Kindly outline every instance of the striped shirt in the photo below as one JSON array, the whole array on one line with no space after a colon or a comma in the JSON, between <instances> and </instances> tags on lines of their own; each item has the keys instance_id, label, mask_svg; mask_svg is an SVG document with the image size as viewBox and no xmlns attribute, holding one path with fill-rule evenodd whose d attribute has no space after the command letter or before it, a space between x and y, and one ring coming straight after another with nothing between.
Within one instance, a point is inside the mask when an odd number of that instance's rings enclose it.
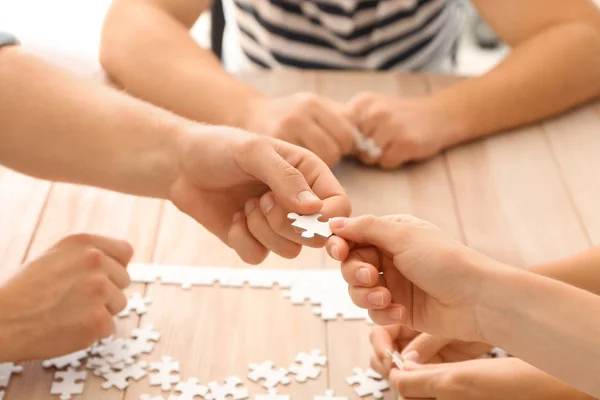
<instances>
[{"instance_id":1,"label":"striped shirt","mask_svg":"<svg viewBox=\"0 0 600 400\"><path fill-rule=\"evenodd\" d=\"M245 58L250 64L267 69L288 68L374 70L441 71L449 69L452 50L460 34L468 10L462 0L233 0L235 17L240 44Z\"/></svg>"}]
</instances>

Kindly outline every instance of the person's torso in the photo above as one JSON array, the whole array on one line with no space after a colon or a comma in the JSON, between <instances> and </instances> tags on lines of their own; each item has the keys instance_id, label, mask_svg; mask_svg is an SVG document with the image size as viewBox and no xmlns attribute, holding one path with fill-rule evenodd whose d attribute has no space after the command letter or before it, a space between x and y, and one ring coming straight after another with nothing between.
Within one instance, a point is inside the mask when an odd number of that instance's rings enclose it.
<instances>
[{"instance_id":1,"label":"person's torso","mask_svg":"<svg viewBox=\"0 0 600 400\"><path fill-rule=\"evenodd\" d=\"M387 70L392 69L412 70L442 70L441 65L450 59L450 55L460 33L466 13L461 0L233 0L241 48L248 61L257 66L265 68L345 69Z\"/></svg>"}]
</instances>

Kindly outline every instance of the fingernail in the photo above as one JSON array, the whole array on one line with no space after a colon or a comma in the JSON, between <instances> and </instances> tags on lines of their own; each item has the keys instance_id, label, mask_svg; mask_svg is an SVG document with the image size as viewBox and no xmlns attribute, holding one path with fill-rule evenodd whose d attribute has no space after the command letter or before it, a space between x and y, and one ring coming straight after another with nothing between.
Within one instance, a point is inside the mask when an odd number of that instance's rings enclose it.
<instances>
[{"instance_id":1,"label":"fingernail","mask_svg":"<svg viewBox=\"0 0 600 400\"><path fill-rule=\"evenodd\" d=\"M300 202L303 203L312 203L320 200L317 196L310 191L303 191L299 193L297 197Z\"/></svg>"},{"instance_id":2,"label":"fingernail","mask_svg":"<svg viewBox=\"0 0 600 400\"><path fill-rule=\"evenodd\" d=\"M337 246L336 245L332 245L330 248L330 253L335 259L339 261L339 251Z\"/></svg>"},{"instance_id":3,"label":"fingernail","mask_svg":"<svg viewBox=\"0 0 600 400\"><path fill-rule=\"evenodd\" d=\"M381 292L377 291L378 292L371 292L368 296L368 301L373 305L378 306L382 306L383 304L383 295Z\"/></svg>"},{"instance_id":4,"label":"fingernail","mask_svg":"<svg viewBox=\"0 0 600 400\"><path fill-rule=\"evenodd\" d=\"M356 276L358 281L362 283L367 285L371 285L371 277L368 269L366 268L361 268L356 271Z\"/></svg>"},{"instance_id":5,"label":"fingernail","mask_svg":"<svg viewBox=\"0 0 600 400\"><path fill-rule=\"evenodd\" d=\"M243 216L243 213L241 212L236 212L238 213L234 213L233 218L233 222L234 224L241 221Z\"/></svg>"},{"instance_id":6,"label":"fingernail","mask_svg":"<svg viewBox=\"0 0 600 400\"><path fill-rule=\"evenodd\" d=\"M248 216L256 207L256 200L254 199L252 199L246 202L244 210L246 215Z\"/></svg>"},{"instance_id":7,"label":"fingernail","mask_svg":"<svg viewBox=\"0 0 600 400\"><path fill-rule=\"evenodd\" d=\"M408 361L416 363L419 363L420 361L420 355L417 351L413 350L411 350L402 356L406 363L406 361Z\"/></svg>"},{"instance_id":8,"label":"fingernail","mask_svg":"<svg viewBox=\"0 0 600 400\"><path fill-rule=\"evenodd\" d=\"M260 200L260 206L264 214L268 214L275 205L275 200L273 195L269 193L269 194L264 195Z\"/></svg>"},{"instance_id":9,"label":"fingernail","mask_svg":"<svg viewBox=\"0 0 600 400\"><path fill-rule=\"evenodd\" d=\"M332 218L329 220L330 228L333 229L340 229L344 227L347 223L348 218L338 217L334 217L336 218Z\"/></svg>"},{"instance_id":10,"label":"fingernail","mask_svg":"<svg viewBox=\"0 0 600 400\"><path fill-rule=\"evenodd\" d=\"M391 310L390 310L388 316L393 320L399 321L402 320L403 314L403 310L400 308L395 308Z\"/></svg>"}]
</instances>

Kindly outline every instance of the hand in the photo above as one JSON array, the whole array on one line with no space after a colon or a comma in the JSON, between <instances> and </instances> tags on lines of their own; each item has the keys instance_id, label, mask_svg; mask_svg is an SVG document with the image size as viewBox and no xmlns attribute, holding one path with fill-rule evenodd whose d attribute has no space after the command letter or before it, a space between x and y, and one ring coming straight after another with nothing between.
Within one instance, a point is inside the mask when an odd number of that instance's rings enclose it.
<instances>
[{"instance_id":1,"label":"hand","mask_svg":"<svg viewBox=\"0 0 600 400\"><path fill-rule=\"evenodd\" d=\"M316 154L330 166L336 165L344 155L352 154L354 147L352 133L354 128L348 119L343 115L343 107L332 100L309 93L299 93L287 97L265 100L261 100L255 105L244 126L246 130L282 140L305 148Z\"/></svg>"},{"instance_id":2,"label":"hand","mask_svg":"<svg viewBox=\"0 0 600 400\"><path fill-rule=\"evenodd\" d=\"M498 359L484 359L442 364L427 364L421 365L409 362L405 363L404 372L396 369L391 372L389 380L391 384L400 395L407 399L418 398L434 398L438 400L560 400L564 399L577 400L593 400L593 398L573 388L553 377L516 358L500 358Z\"/></svg>"},{"instance_id":3,"label":"hand","mask_svg":"<svg viewBox=\"0 0 600 400\"><path fill-rule=\"evenodd\" d=\"M331 237L327 248L336 247L338 257L342 262L342 275L349 284L349 294L357 306L368 309L372 320L379 325L404 324L418 331L434 335L471 341L485 341L479 325L481 312L485 312L485 292L496 288L485 288L494 282L492 271L500 270L501 265L467 248L430 223L405 215L382 217L365 216L356 218L335 218L329 222L333 232L338 238ZM351 250L348 241L356 243L358 247Z\"/></svg>"},{"instance_id":4,"label":"hand","mask_svg":"<svg viewBox=\"0 0 600 400\"><path fill-rule=\"evenodd\" d=\"M10 345L1 346L0 361L17 361L52 358L86 348L94 342L113 334L114 328L112 316L123 310L128 302L122 291L131 283L126 268L133 254L131 246L125 242L100 236L82 234L67 237L59 242L37 259L27 264L0 289L0 342Z\"/></svg>"},{"instance_id":5,"label":"hand","mask_svg":"<svg viewBox=\"0 0 600 400\"><path fill-rule=\"evenodd\" d=\"M178 208L195 219L236 251L244 261L254 264L261 262L271 250L285 258L295 258L299 253L302 245L321 247L326 243L321 239L304 239L291 226L291 222L287 217L288 211L303 214L322 213L326 219L333 216L346 216L350 214L350 203L342 187L325 163L308 150L277 140L231 128L221 127L199 127L181 138L180 170L173 181L169 197Z\"/></svg>"},{"instance_id":6,"label":"hand","mask_svg":"<svg viewBox=\"0 0 600 400\"><path fill-rule=\"evenodd\" d=\"M347 105L346 114L361 133L374 141L378 148L383 149L380 158L374 158L365 153L360 153L359 157L364 164L371 165L377 165L383 168L396 168L408 162L422 160L433 156L445 147L443 133L446 125L441 120L442 113L437 112L429 99L411 99L392 97L374 93L363 93L353 98Z\"/></svg>"},{"instance_id":7,"label":"hand","mask_svg":"<svg viewBox=\"0 0 600 400\"><path fill-rule=\"evenodd\" d=\"M480 357L490 351L493 347L484 343L475 343L437 337L415 331L405 326L399 325L392 325L384 327L376 326L372 329L370 338L375 354L371 359L371 367L387 379L393 366L390 358L387 354L386 350L400 351L403 359L417 363L440 363L464 361Z\"/></svg>"}]
</instances>

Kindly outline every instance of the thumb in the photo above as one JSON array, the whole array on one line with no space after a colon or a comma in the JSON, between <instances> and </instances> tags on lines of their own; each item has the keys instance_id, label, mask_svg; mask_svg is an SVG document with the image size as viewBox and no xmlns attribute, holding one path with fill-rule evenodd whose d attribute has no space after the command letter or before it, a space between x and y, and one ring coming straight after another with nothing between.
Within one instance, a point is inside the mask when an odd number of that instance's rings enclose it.
<instances>
[{"instance_id":1,"label":"thumb","mask_svg":"<svg viewBox=\"0 0 600 400\"><path fill-rule=\"evenodd\" d=\"M298 169L293 166L278 153L269 140L261 141L253 149L254 155L248 158L248 162L244 166L244 170L267 185L274 192L278 199L283 205L287 209L295 211L301 214L313 214L319 212L323 206L323 202L311 189L305 177Z\"/></svg>"},{"instance_id":2,"label":"thumb","mask_svg":"<svg viewBox=\"0 0 600 400\"><path fill-rule=\"evenodd\" d=\"M361 244L370 244L390 253L396 253L400 248L404 236L406 236L408 224L405 222L410 222L416 218L406 215L396 215L381 217L376 217L372 215L365 215L360 217L350 218L334 218L330 219L330 228L334 234L350 241Z\"/></svg>"},{"instance_id":3,"label":"thumb","mask_svg":"<svg viewBox=\"0 0 600 400\"><path fill-rule=\"evenodd\" d=\"M412 340L402 351L402 356L406 359L419 363L427 363L447 345L453 340L451 339L443 338L423 333Z\"/></svg>"}]
</instances>

